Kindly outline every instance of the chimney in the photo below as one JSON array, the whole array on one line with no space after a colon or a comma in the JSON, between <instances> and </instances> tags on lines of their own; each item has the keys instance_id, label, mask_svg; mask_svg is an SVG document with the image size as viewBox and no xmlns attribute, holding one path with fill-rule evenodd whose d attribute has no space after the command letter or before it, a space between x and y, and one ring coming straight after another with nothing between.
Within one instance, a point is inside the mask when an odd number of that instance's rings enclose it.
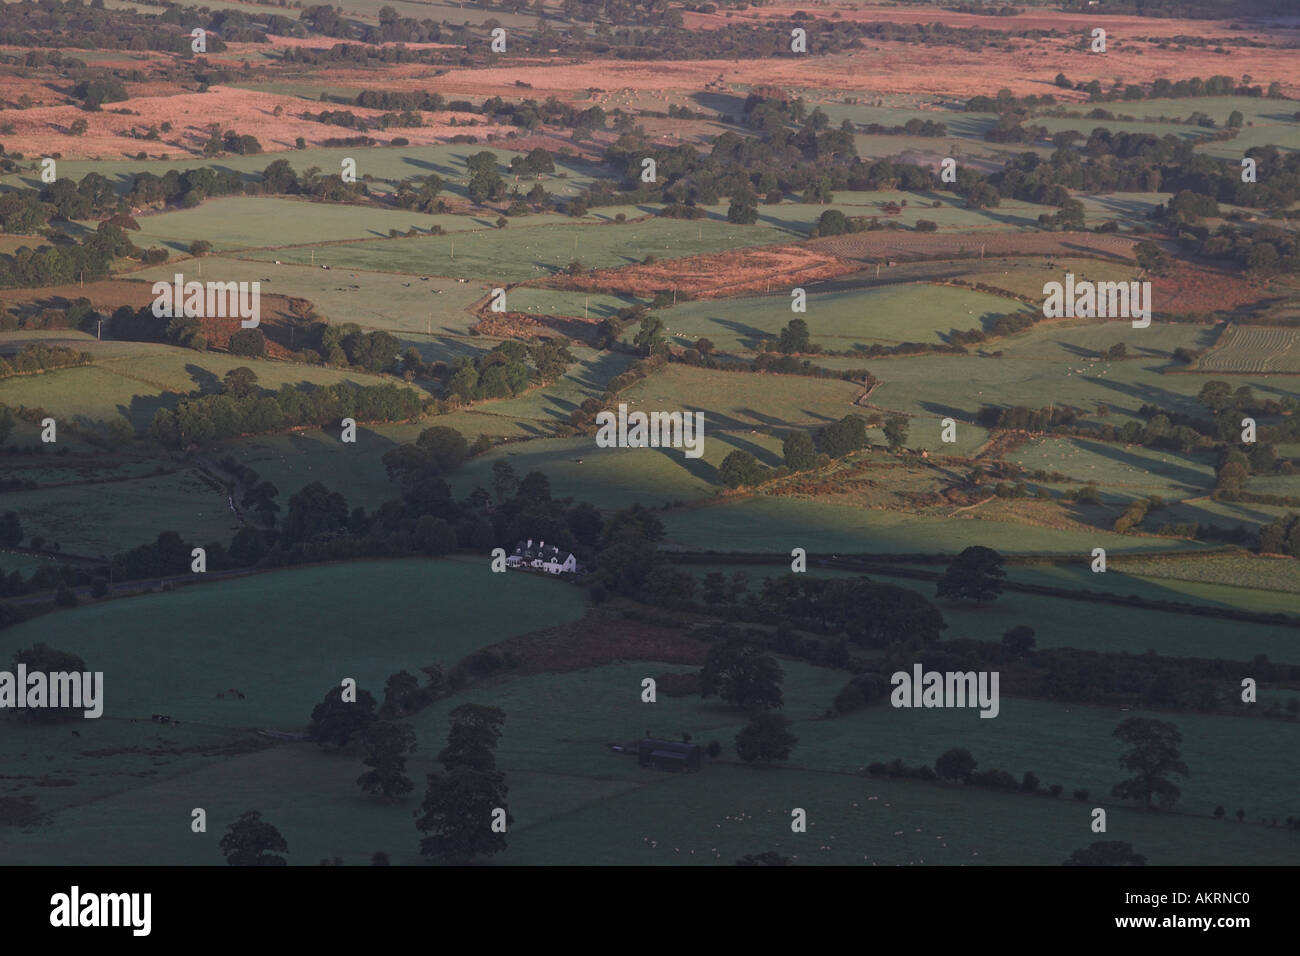
<instances>
[{"instance_id":1,"label":"chimney","mask_svg":"<svg viewBox=\"0 0 1300 956\"><path fill-rule=\"evenodd\" d=\"M527 547L530 551L532 547L532 539L528 539Z\"/></svg>"},{"instance_id":2,"label":"chimney","mask_svg":"<svg viewBox=\"0 0 1300 956\"><path fill-rule=\"evenodd\" d=\"M544 546L544 541L539 541L538 547L540 551Z\"/></svg>"}]
</instances>

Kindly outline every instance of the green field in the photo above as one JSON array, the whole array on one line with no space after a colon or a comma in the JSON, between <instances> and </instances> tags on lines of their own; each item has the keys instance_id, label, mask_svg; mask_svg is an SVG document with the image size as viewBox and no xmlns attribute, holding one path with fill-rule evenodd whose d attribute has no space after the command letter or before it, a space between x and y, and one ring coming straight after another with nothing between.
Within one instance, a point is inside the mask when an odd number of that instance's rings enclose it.
<instances>
[{"instance_id":1,"label":"green field","mask_svg":"<svg viewBox=\"0 0 1300 956\"><path fill-rule=\"evenodd\" d=\"M664 518L668 533L664 546L698 550L737 551L788 551L795 546L824 552L905 554L924 553L956 553L969 545L984 545L1006 553L1066 553L1089 554L1094 547L1106 547L1109 552L1194 549L1196 545L1183 540L1119 535L1102 531L1087 532L1060 530L970 517L954 520L799 499L759 495L725 502L702 509L669 512Z\"/></svg>"},{"instance_id":2,"label":"green field","mask_svg":"<svg viewBox=\"0 0 1300 956\"><path fill-rule=\"evenodd\" d=\"M628 404L629 411L674 410L704 411L706 434L710 428L726 430L757 429L770 426L821 425L861 410L852 403L863 388L850 382L793 375L757 374L712 371L673 363L620 393L619 400Z\"/></svg>"},{"instance_id":3,"label":"green field","mask_svg":"<svg viewBox=\"0 0 1300 956\"><path fill-rule=\"evenodd\" d=\"M760 769L733 764L731 741L744 716L711 700L661 696L650 719L639 699L640 679L682 667L642 662L508 680L439 702L414 717L420 748L407 767L417 792L394 807L364 798L353 782L361 767L355 756L326 755L309 744L280 744L267 751L200 763L178 759L113 794L83 776L95 759L63 752L42 770L64 776L80 773L81 803L59 809L52 825L12 834L7 849L13 861L81 862L111 851L120 862L218 863L217 843L226 823L255 806L286 835L291 863L306 864L337 855L356 865L381 848L398 864L420 862L410 814L447 731L447 711L465 700L501 707L508 714L496 762L507 774L512 828L501 864L729 864L743 854L773 848L805 864L1008 863L1056 864L1093 839L1087 828L1091 806L1107 806L1110 831L1159 863L1285 862L1289 849L1256 822L1261 815L1286 815L1290 793L1286 754L1295 744L1296 726L1178 715L1193 776L1184 782L1183 813L1151 814L1118 806L1105 795L1120 775L1111 731L1123 716L1116 710L1070 706L1072 747L1061 748L1062 705L1004 698L997 721L980 720L970 711L899 711L882 706L835 720L815 719L846 675L783 661L788 714L800 739L788 767ZM910 763L929 763L951 746L968 746L983 768L998 767L1096 794L1089 802L861 777L855 771L869 762L901 757ZM632 758L608 753L606 743L638 737L649 718L654 732L670 736L681 730L724 743L723 761L685 777L640 769ZM210 833L190 839L159 839L160 828L186 826L196 793L203 793ZM193 724L161 730L147 724L133 730L142 743L170 734L170 746L208 742ZM1248 825L1216 822L1207 815L1216 803L1247 809ZM793 806L808 811L809 834L793 835L788 825ZM106 720L93 733L121 733ZM59 790L38 793L67 801Z\"/></svg>"},{"instance_id":4,"label":"green field","mask_svg":"<svg viewBox=\"0 0 1300 956\"><path fill-rule=\"evenodd\" d=\"M222 378L231 369L242 366L253 369L262 388L277 389L283 384L321 386L345 382L357 385L392 383L394 378L365 372L235 356L222 352L202 352L154 343L99 343L84 333L64 331L58 340L96 356L94 366L67 368L35 375L13 377L0 381L0 403L44 408L60 419L99 421L121 416L140 430L147 428L159 407L171 408L192 391L219 392ZM0 334L0 341L27 341L28 332Z\"/></svg>"},{"instance_id":5,"label":"green field","mask_svg":"<svg viewBox=\"0 0 1300 956\"><path fill-rule=\"evenodd\" d=\"M807 322L812 342L829 351L847 351L873 343L892 345L903 341L941 343L951 331L990 327L992 315L1026 310L1019 302L980 292L919 283L845 291L821 292L816 284L807 289L806 314L791 313L790 289L783 287L767 296L689 302L658 313L678 345L687 346L704 336L724 351L753 351L765 339L776 339L782 327L796 317ZM635 333L635 327L626 334L629 341Z\"/></svg>"},{"instance_id":6,"label":"green field","mask_svg":"<svg viewBox=\"0 0 1300 956\"><path fill-rule=\"evenodd\" d=\"M1023 405L1034 408L1069 404L1093 413L1102 404L1110 410L1109 422L1119 426L1147 402L1188 414L1202 413L1196 395L1213 374L1161 374L1171 363L1161 356L1106 362L1051 345L1051 336L1073 335L1073 331L1039 326L1018 343L1019 354L1008 345L1002 358L975 356L914 356L869 361L868 367L882 382L871 394L871 402L888 410L939 413L970 420L984 403L1002 406ZM1276 396L1300 398L1300 388L1285 380L1256 376L1234 377L1233 386L1248 385ZM1143 333L1157 329L1132 329L1128 323L1107 323L1094 340L1131 343Z\"/></svg>"},{"instance_id":7,"label":"green field","mask_svg":"<svg viewBox=\"0 0 1300 956\"><path fill-rule=\"evenodd\" d=\"M938 606L948 626L943 639L977 639L997 643L1010 628L1023 624L1033 627L1038 649L1066 647L1103 652L1141 654L1150 651L1170 657L1186 656L1250 661L1258 654L1266 654L1270 660L1300 663L1300 629L1280 625L1251 623L1008 590L984 607L937 600L934 581L896 574L829 569L811 565L806 573L819 577L852 578L864 577L917 592ZM1074 566L1012 565L1006 568L1009 581L1159 600L1295 615L1294 598L1285 594L1129 575L1115 568L1165 560L1115 557L1105 575L1091 573L1090 555L1082 555ZM747 576L749 592L760 593L764 578L786 576L788 564L682 564L676 565L701 580L710 572L719 572L729 579L737 571ZM918 566L919 570L941 573L943 565ZM1170 558L1170 562L1203 560ZM1230 644L1225 643L1225 632L1231 633Z\"/></svg>"},{"instance_id":8,"label":"green field","mask_svg":"<svg viewBox=\"0 0 1300 956\"><path fill-rule=\"evenodd\" d=\"M207 239L218 252L250 248L266 248L312 244L325 235L337 240L386 238L392 228L404 233L413 228L424 232L437 225L447 232L491 228L496 217L423 214L409 210L317 202L306 199L271 197L234 197L210 199L198 207L139 216L140 231L132 237L139 246L165 245L175 253L185 254L194 239ZM544 222L548 217L528 217Z\"/></svg>"},{"instance_id":9,"label":"green field","mask_svg":"<svg viewBox=\"0 0 1300 956\"><path fill-rule=\"evenodd\" d=\"M520 151L505 143L480 143L395 147L325 147L266 154L224 156L215 161L224 169L240 172L253 179L260 179L261 173L274 161L285 158L300 175L314 166L327 173L338 172L344 159L356 159L358 179L369 176L377 180L401 180L435 173L447 181L447 192L464 194L464 186L459 183L468 179L466 158L484 150L495 152L504 165ZM173 169L181 171L215 165L213 159L177 155L169 159L147 160L59 160L58 168L59 177L79 180L90 172L98 172L125 192L137 172L148 172L161 176ZM556 173L544 175L542 182L549 192L558 193L587 186L596 179L597 168L584 163L556 158ZM25 172L0 177L0 185L23 185L40 189L39 172Z\"/></svg>"},{"instance_id":10,"label":"green field","mask_svg":"<svg viewBox=\"0 0 1300 956\"><path fill-rule=\"evenodd\" d=\"M1100 483L1104 491L1124 497L1142 497L1154 494L1166 498L1208 494L1214 484L1214 463L1208 455L1159 451L1139 446L1130 446L1079 439L1035 438L1008 455L1007 459L1031 471L1040 470L1063 473L1079 481Z\"/></svg>"},{"instance_id":11,"label":"green field","mask_svg":"<svg viewBox=\"0 0 1300 956\"><path fill-rule=\"evenodd\" d=\"M335 324L351 322L369 328L410 335L412 342L425 344L437 350L441 359L453 342L446 336L465 336L478 319L467 309L488 295L490 289L481 283L437 278L413 279L410 275L324 270L307 265L271 264L228 257L207 257L173 265L165 265L133 273L131 277L145 281L171 280L178 268L187 275L201 269L209 281L260 281L262 293L308 298L322 316Z\"/></svg>"},{"instance_id":12,"label":"green field","mask_svg":"<svg viewBox=\"0 0 1300 956\"><path fill-rule=\"evenodd\" d=\"M226 498L186 469L169 475L146 477L99 486L76 486L38 489L8 494L6 507L18 510L28 540L38 535L60 544L63 551L92 557L112 555L155 540L160 531L177 531L186 540L200 545L216 539L226 546L240 525L229 510Z\"/></svg>"},{"instance_id":13,"label":"green field","mask_svg":"<svg viewBox=\"0 0 1300 956\"><path fill-rule=\"evenodd\" d=\"M1194 558L1157 557L1133 560L1124 564L1125 571L1156 578L1230 586L1240 589L1257 589L1300 594L1300 562L1285 558L1244 554L1218 555Z\"/></svg>"},{"instance_id":14,"label":"green field","mask_svg":"<svg viewBox=\"0 0 1300 956\"><path fill-rule=\"evenodd\" d=\"M620 295L594 294L537 288L525 286L510 290L508 301L509 306L512 311L543 315L582 316L595 320L613 317L620 309L642 303L632 297Z\"/></svg>"},{"instance_id":15,"label":"green field","mask_svg":"<svg viewBox=\"0 0 1300 956\"><path fill-rule=\"evenodd\" d=\"M487 562L411 560L348 563L278 571L178 589L171 593L118 600L39 618L4 630L0 648L4 657L37 641L81 655L90 667L105 671L105 721L169 713L179 720L234 729L246 727L303 728L326 691L348 676L382 700L383 682L392 673L440 662L449 668L472 651L506 638L580 617L584 593L563 582L527 575L492 576ZM365 614L364 638L338 622L359 611ZM217 700L215 694L233 686L246 693L245 701Z\"/></svg>"},{"instance_id":16,"label":"green field","mask_svg":"<svg viewBox=\"0 0 1300 956\"><path fill-rule=\"evenodd\" d=\"M723 223L657 219L648 222L598 225L551 222L543 227L512 227L447 236L363 241L249 253L249 258L302 264L310 262L314 251L316 265L328 264L333 269L355 269L468 278L493 284L521 281L546 276L578 260L591 269L640 263L651 253L662 258L694 255L789 240L789 235L763 226L737 226Z\"/></svg>"},{"instance_id":17,"label":"green field","mask_svg":"<svg viewBox=\"0 0 1300 956\"><path fill-rule=\"evenodd\" d=\"M553 497L588 501L603 509L617 510L637 502L652 507L714 496L722 487L716 469L726 455L737 449L748 451L769 467L782 463L781 440L770 436L708 431L708 417L701 459L687 458L681 449L659 448L634 449L598 448L591 437L568 439L546 439L505 445L473 460L449 477L454 493L461 497L477 486L492 490L492 464L503 457L520 477L535 469L548 475Z\"/></svg>"}]
</instances>

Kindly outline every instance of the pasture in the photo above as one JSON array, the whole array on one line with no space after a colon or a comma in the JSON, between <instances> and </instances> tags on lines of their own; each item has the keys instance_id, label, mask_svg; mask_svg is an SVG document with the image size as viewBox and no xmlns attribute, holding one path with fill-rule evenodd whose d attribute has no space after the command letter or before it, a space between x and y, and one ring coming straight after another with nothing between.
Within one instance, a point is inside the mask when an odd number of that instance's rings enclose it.
<instances>
[{"instance_id":1,"label":"pasture","mask_svg":"<svg viewBox=\"0 0 1300 956\"><path fill-rule=\"evenodd\" d=\"M216 539L226 546L240 526L229 510L226 498L187 469L168 474L149 476L97 486L87 485L42 488L6 494L6 508L18 511L27 540L40 535L48 542L58 542L64 552L92 557L113 555L144 543L152 543L161 531L176 531L187 541L202 545Z\"/></svg>"},{"instance_id":2,"label":"pasture","mask_svg":"<svg viewBox=\"0 0 1300 956\"><path fill-rule=\"evenodd\" d=\"M54 825L10 834L6 854L15 861L81 862L109 852L122 862L220 863L217 843L227 823L254 806L286 836L292 865L336 856L358 865L382 848L396 864L419 863L418 839L410 817L447 732L447 711L465 701L501 707L507 714L496 763L507 774L512 827L500 864L730 864L744 854L772 848L802 864L1057 864L1091 839L1077 822L1094 804L1108 807L1111 828L1156 863L1283 863L1291 849L1257 819L1288 812L1287 754L1298 728L1256 721L1177 716L1192 777L1183 781L1182 812L1153 814L1116 805L1107 792L1122 776L1111 731L1123 715L1113 709L1070 706L1071 747L1061 748L1062 705L1004 698L997 721L981 720L971 711L869 709L834 721L817 718L846 675L784 660L787 710L799 739L788 765L756 769L736 764L731 741L745 717L713 699L661 695L651 731L672 737L679 729L724 744L721 761L685 776L640 769L633 758L608 753L606 743L637 738L646 726L639 691L641 677L685 668L653 663L620 664L566 673L512 678L441 701L414 716L420 747L407 766L417 790L394 807L361 796L354 779L362 768L356 756L324 754L311 744L289 744L186 767L168 751L205 740L193 725L162 729L143 724L140 742L165 739L153 773L112 795L86 780L96 799L58 809ZM874 760L929 764L950 746L968 746L983 769L1032 770L1047 784L1087 788L1096 796L1085 806L1074 800L858 776L857 769ZM159 840L161 820L187 821L196 793L208 794L209 835L191 840ZM1215 821L1208 815L1216 803L1247 809L1247 825ZM794 805L808 810L809 834L790 834L789 817ZM48 773L97 766L91 757L61 757Z\"/></svg>"},{"instance_id":3,"label":"pasture","mask_svg":"<svg viewBox=\"0 0 1300 956\"><path fill-rule=\"evenodd\" d=\"M1183 540L1119 535L1109 532L1058 529L964 516L955 520L934 516L858 508L825 502L791 498L759 495L725 499L704 509L671 510L663 518L668 533L663 547L693 550L789 552L794 546L826 552L907 554L924 553L955 554L970 545L984 545L1006 553L1088 554L1096 546L1106 547L1109 552L1161 550L1191 550L1194 546Z\"/></svg>"},{"instance_id":4,"label":"pasture","mask_svg":"<svg viewBox=\"0 0 1300 956\"><path fill-rule=\"evenodd\" d=\"M170 280L178 269L197 278L202 270L212 281L260 281L262 292L309 299L319 314L334 324L355 323L367 329L379 329L412 336L416 342L436 343L440 340L429 336L464 336L478 319L468 308L487 296L490 290L483 283L430 278L415 281L411 276L370 271L348 272L312 268L309 264L289 265L214 256L178 264L160 266L133 273L133 277L145 281Z\"/></svg>"},{"instance_id":5,"label":"pasture","mask_svg":"<svg viewBox=\"0 0 1300 956\"><path fill-rule=\"evenodd\" d=\"M361 241L247 253L250 259L310 263L314 252L315 264L337 268L445 276L497 283L516 282L548 276L568 267L575 259L590 269L641 263L650 253L662 258L693 255L784 241L788 235L762 226L739 226L709 221L692 222L657 218L646 222L600 225L552 221L544 227L505 228L446 236Z\"/></svg>"},{"instance_id":6,"label":"pasture","mask_svg":"<svg viewBox=\"0 0 1300 956\"><path fill-rule=\"evenodd\" d=\"M262 727L296 730L306 727L312 709L345 675L382 701L384 682L391 673L441 663L448 668L473 651L509 637L579 618L583 612L583 592L566 583L525 574L493 576L485 559L479 563L425 559L353 562L274 571L182 588L172 592L111 601L45 616L5 629L0 644L3 657L39 641L80 655L91 668L105 671L105 719L147 718L153 712L169 713L178 720L227 728ZM246 693L243 701L217 699L216 694L232 686ZM340 619L351 619L358 627L338 627Z\"/></svg>"},{"instance_id":7,"label":"pasture","mask_svg":"<svg viewBox=\"0 0 1300 956\"><path fill-rule=\"evenodd\" d=\"M1170 497L1209 493L1214 484L1214 462L1208 455L1157 451L1139 446L1127 446L1080 439L1034 438L1005 457L1030 471L1041 470L1064 473L1080 481L1097 481L1104 490L1138 496L1153 494Z\"/></svg>"},{"instance_id":8,"label":"pasture","mask_svg":"<svg viewBox=\"0 0 1300 956\"><path fill-rule=\"evenodd\" d=\"M865 414L852 402L864 389L852 382L803 376L712 371L673 363L623 391L619 397L631 410L704 411L706 435L710 429L757 431L775 426L823 425L855 412Z\"/></svg>"},{"instance_id":9,"label":"pasture","mask_svg":"<svg viewBox=\"0 0 1300 956\"><path fill-rule=\"evenodd\" d=\"M602 509L617 510L638 502L650 508L714 496L722 487L716 469L729 452L738 449L748 451L769 467L782 463L781 439L775 437L708 431L708 417L701 459L686 458L681 448L618 449L597 447L591 437L567 439L540 439L518 444L507 444L477 457L447 478L457 496L468 494L476 485L492 490L492 464L504 458L521 478L534 469L549 477L553 498L572 497L578 501L588 501Z\"/></svg>"},{"instance_id":10,"label":"pasture","mask_svg":"<svg viewBox=\"0 0 1300 956\"><path fill-rule=\"evenodd\" d=\"M356 385L392 384L396 379L360 371L248 358L215 351L200 352L156 343L129 343L129 348L116 348L124 343L96 343L93 337L70 331L64 333L72 345L97 355L96 364L0 380L0 403L45 408L58 418L86 421L101 421L121 416L139 430L146 430L158 408L171 408L191 392L211 393L220 391L222 378L234 367L249 367L257 374L259 387L274 390L287 383L297 386L321 386L344 382ZM106 345L106 355L100 359L97 352Z\"/></svg>"},{"instance_id":11,"label":"pasture","mask_svg":"<svg viewBox=\"0 0 1300 956\"><path fill-rule=\"evenodd\" d=\"M870 402L889 410L949 415L961 420L971 420L982 405L1042 407L1070 404L1090 412L1105 404L1116 427L1147 403L1198 416L1203 410L1195 398L1204 384L1215 376L1211 373L1163 375L1170 362L1156 355L1103 363L1095 354L1080 354L1067 343L1059 347L1052 345L1053 328L1040 328L1026 334L1019 355L1007 350L1001 358L975 356L912 356L869 361L868 367L882 382L872 393ZM1300 387L1283 380L1247 375L1234 380L1234 386L1248 385L1278 396L1300 397ZM1107 323L1097 340L1132 341L1128 336L1151 330L1134 330L1126 323ZM1042 335L1034 342L1027 336Z\"/></svg>"},{"instance_id":12,"label":"pasture","mask_svg":"<svg viewBox=\"0 0 1300 956\"><path fill-rule=\"evenodd\" d=\"M807 322L812 342L829 351L847 351L873 343L892 345L905 341L941 344L952 330L991 327L991 316L1025 309L1019 303L990 294L949 287L919 283L852 290L823 292L813 284L807 290L806 314L792 313L789 288L780 287L768 296L689 302L658 313L678 345L687 346L704 336L722 351L755 351L764 339L776 339L782 327L796 317ZM626 335L629 340L636 330L633 326ZM804 356L819 364L817 356Z\"/></svg>"}]
</instances>

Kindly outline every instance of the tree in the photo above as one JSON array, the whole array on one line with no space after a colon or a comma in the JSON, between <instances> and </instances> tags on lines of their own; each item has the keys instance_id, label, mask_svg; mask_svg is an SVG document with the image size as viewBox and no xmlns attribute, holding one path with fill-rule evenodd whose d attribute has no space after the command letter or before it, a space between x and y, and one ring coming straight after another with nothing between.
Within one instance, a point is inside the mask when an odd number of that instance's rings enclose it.
<instances>
[{"instance_id":1,"label":"tree","mask_svg":"<svg viewBox=\"0 0 1300 956\"><path fill-rule=\"evenodd\" d=\"M798 739L788 729L791 723L788 717L771 711L765 711L756 715L735 737L736 752L743 761L769 763L775 760L786 760Z\"/></svg>"},{"instance_id":2,"label":"tree","mask_svg":"<svg viewBox=\"0 0 1300 956\"><path fill-rule=\"evenodd\" d=\"M242 814L238 821L229 825L227 833L220 839L219 846L229 866L287 866L285 858L276 854L288 852L287 842L275 826L262 820L260 811L250 810Z\"/></svg>"},{"instance_id":3,"label":"tree","mask_svg":"<svg viewBox=\"0 0 1300 956\"><path fill-rule=\"evenodd\" d=\"M781 684L784 674L776 659L750 646L731 642L712 646L700 674L702 698L717 694L725 701L753 713L771 709L781 709L783 702Z\"/></svg>"},{"instance_id":4,"label":"tree","mask_svg":"<svg viewBox=\"0 0 1300 956\"><path fill-rule=\"evenodd\" d=\"M905 416L895 415L887 419L884 426L884 435L890 451L896 452L905 446L908 436L908 420Z\"/></svg>"},{"instance_id":5,"label":"tree","mask_svg":"<svg viewBox=\"0 0 1300 956\"><path fill-rule=\"evenodd\" d=\"M448 771L467 769L479 771L490 771L495 769L495 749L506 714L499 708L468 703L459 706L450 713L453 723L448 735L448 744L438 755L438 759Z\"/></svg>"},{"instance_id":6,"label":"tree","mask_svg":"<svg viewBox=\"0 0 1300 956\"><path fill-rule=\"evenodd\" d=\"M1181 790L1166 778L1172 774L1187 777L1189 771L1180 754L1181 735L1173 724L1148 718L1129 718L1118 725L1113 734L1131 748L1119 758L1121 767L1137 775L1114 786L1111 794L1120 799L1141 799L1149 810L1154 802L1167 809L1175 805Z\"/></svg>"},{"instance_id":7,"label":"tree","mask_svg":"<svg viewBox=\"0 0 1300 956\"><path fill-rule=\"evenodd\" d=\"M416 740L414 732L408 724L399 724L384 720L375 720L363 730L363 740L368 754L362 762L371 769L357 778L357 783L365 793L382 797L385 801L391 801L411 791L414 785L405 773L407 755L416 749Z\"/></svg>"},{"instance_id":8,"label":"tree","mask_svg":"<svg viewBox=\"0 0 1300 956\"><path fill-rule=\"evenodd\" d=\"M1136 261L1140 268L1154 275L1161 276L1168 274L1171 264L1169 256L1156 242L1147 240L1137 244L1134 250Z\"/></svg>"},{"instance_id":9,"label":"tree","mask_svg":"<svg viewBox=\"0 0 1300 956\"><path fill-rule=\"evenodd\" d=\"M30 648L13 652L14 665L24 665L28 673L86 673L88 669L83 659L74 653L59 650L39 642ZM52 723L77 717L85 717L83 707L25 707L18 711L22 718L33 723ZM0 608L0 626L22 620L20 614L13 614L13 609L6 605ZM66 590L66 585L60 585L60 591Z\"/></svg>"},{"instance_id":10,"label":"tree","mask_svg":"<svg viewBox=\"0 0 1300 956\"><path fill-rule=\"evenodd\" d=\"M465 864L477 857L498 853L506 848L505 835L492 829L494 810L504 809L508 790L502 773L462 768L445 773L433 773L428 776L428 790L420 808L416 826L420 831L430 833L420 841L420 853L453 864ZM514 820L506 813L507 826Z\"/></svg>"},{"instance_id":11,"label":"tree","mask_svg":"<svg viewBox=\"0 0 1300 956\"><path fill-rule=\"evenodd\" d=\"M778 341L778 350L785 354L809 352L810 342L809 328L806 321L799 318L794 318L781 330Z\"/></svg>"},{"instance_id":12,"label":"tree","mask_svg":"<svg viewBox=\"0 0 1300 956\"><path fill-rule=\"evenodd\" d=\"M265 334L259 329L239 329L231 335L228 344L228 348L231 354L248 357L259 358L265 356L266 346Z\"/></svg>"},{"instance_id":13,"label":"tree","mask_svg":"<svg viewBox=\"0 0 1300 956\"><path fill-rule=\"evenodd\" d=\"M961 748L951 748L935 761L935 770L940 779L967 781L977 766L977 762L967 749Z\"/></svg>"},{"instance_id":14,"label":"tree","mask_svg":"<svg viewBox=\"0 0 1300 956\"><path fill-rule=\"evenodd\" d=\"M402 717L416 709L424 702L421 698L418 678L407 671L403 670L389 676L385 684L384 701L378 712L378 717L389 720L395 717Z\"/></svg>"},{"instance_id":15,"label":"tree","mask_svg":"<svg viewBox=\"0 0 1300 956\"><path fill-rule=\"evenodd\" d=\"M737 198L732 200L729 206L727 214L728 221L735 224L756 224L758 217L758 212L755 203L751 200Z\"/></svg>"},{"instance_id":16,"label":"tree","mask_svg":"<svg viewBox=\"0 0 1300 956\"><path fill-rule=\"evenodd\" d=\"M851 414L838 421L820 429L816 436L817 447L831 458L838 458L862 448L867 444L866 422L860 415Z\"/></svg>"},{"instance_id":17,"label":"tree","mask_svg":"<svg viewBox=\"0 0 1300 956\"><path fill-rule=\"evenodd\" d=\"M323 748L341 749L357 734L362 732L374 719L376 701L370 693L361 689L356 690L356 701L343 701L343 687L333 687L326 694L323 701L313 709L309 729L309 737Z\"/></svg>"},{"instance_id":18,"label":"tree","mask_svg":"<svg viewBox=\"0 0 1300 956\"><path fill-rule=\"evenodd\" d=\"M256 389L257 377L256 373L248 367L240 366L228 371L223 379L223 393L232 395L237 398L243 398L255 393Z\"/></svg>"},{"instance_id":19,"label":"tree","mask_svg":"<svg viewBox=\"0 0 1300 956\"><path fill-rule=\"evenodd\" d=\"M506 459L502 458L494 462L492 467L493 477L493 487L498 500L503 501L513 496L519 488L519 480L512 466Z\"/></svg>"},{"instance_id":20,"label":"tree","mask_svg":"<svg viewBox=\"0 0 1300 956\"><path fill-rule=\"evenodd\" d=\"M662 320L653 314L649 314L642 318L639 328L632 343L639 348L644 349L647 355L652 354L666 341L663 334L664 326Z\"/></svg>"},{"instance_id":21,"label":"tree","mask_svg":"<svg viewBox=\"0 0 1300 956\"><path fill-rule=\"evenodd\" d=\"M282 545L308 541L316 537L328 537L339 534L345 529L349 515L346 499L339 493L329 491L321 482L314 482L290 497L289 508L282 527L281 540Z\"/></svg>"},{"instance_id":22,"label":"tree","mask_svg":"<svg viewBox=\"0 0 1300 956\"><path fill-rule=\"evenodd\" d=\"M1146 857L1135 852L1129 843L1122 841L1096 841L1088 847L1074 851L1063 865L1070 866L1141 866L1146 864Z\"/></svg>"},{"instance_id":23,"label":"tree","mask_svg":"<svg viewBox=\"0 0 1300 956\"><path fill-rule=\"evenodd\" d=\"M832 209L822 212L816 227L816 232L819 237L835 236L846 233L849 229L848 219L842 211Z\"/></svg>"},{"instance_id":24,"label":"tree","mask_svg":"<svg viewBox=\"0 0 1300 956\"><path fill-rule=\"evenodd\" d=\"M751 453L738 449L729 453L720 464L718 471L720 480L729 488L757 485L763 481L766 470Z\"/></svg>"},{"instance_id":25,"label":"tree","mask_svg":"<svg viewBox=\"0 0 1300 956\"><path fill-rule=\"evenodd\" d=\"M1024 656L1030 653L1034 647L1036 642L1035 633L1033 629L1025 625L1018 625L1003 633L1001 643L1018 656Z\"/></svg>"},{"instance_id":26,"label":"tree","mask_svg":"<svg viewBox=\"0 0 1300 956\"><path fill-rule=\"evenodd\" d=\"M1003 590L1002 579L1006 576L1002 566L1002 556L995 550L981 546L970 546L963 550L953 561L938 582L937 593L939 597L954 600L972 600L979 606L996 598Z\"/></svg>"},{"instance_id":27,"label":"tree","mask_svg":"<svg viewBox=\"0 0 1300 956\"><path fill-rule=\"evenodd\" d=\"M4 516L0 518L0 546L11 548L17 547L24 537L24 532L18 515L14 511L4 512Z\"/></svg>"},{"instance_id":28,"label":"tree","mask_svg":"<svg viewBox=\"0 0 1300 956\"><path fill-rule=\"evenodd\" d=\"M414 545L427 556L439 556L451 553L458 547L458 539L455 531L445 519L426 514L419 518L413 531Z\"/></svg>"},{"instance_id":29,"label":"tree","mask_svg":"<svg viewBox=\"0 0 1300 956\"><path fill-rule=\"evenodd\" d=\"M818 457L811 436L805 431L800 430L788 434L783 442L783 455L786 465L793 471L802 471L810 469L817 465Z\"/></svg>"}]
</instances>

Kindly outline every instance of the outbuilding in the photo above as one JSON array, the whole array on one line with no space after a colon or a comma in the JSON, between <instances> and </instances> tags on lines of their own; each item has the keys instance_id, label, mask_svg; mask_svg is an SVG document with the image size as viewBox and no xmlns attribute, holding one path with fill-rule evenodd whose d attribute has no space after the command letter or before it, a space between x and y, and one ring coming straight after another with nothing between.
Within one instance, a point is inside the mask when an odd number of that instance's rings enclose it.
<instances>
[{"instance_id":1,"label":"outbuilding","mask_svg":"<svg viewBox=\"0 0 1300 956\"><path fill-rule=\"evenodd\" d=\"M701 768L700 746L693 744L649 738L644 738L638 744L638 761L640 766L655 769L681 772L688 771L697 771Z\"/></svg>"}]
</instances>

